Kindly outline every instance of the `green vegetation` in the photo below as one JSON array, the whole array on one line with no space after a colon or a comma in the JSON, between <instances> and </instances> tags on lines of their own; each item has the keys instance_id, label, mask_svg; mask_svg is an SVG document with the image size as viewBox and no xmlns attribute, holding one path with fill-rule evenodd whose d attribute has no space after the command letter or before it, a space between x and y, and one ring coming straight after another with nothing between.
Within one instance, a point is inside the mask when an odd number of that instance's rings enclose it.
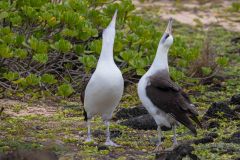
<instances>
[{"instance_id":1,"label":"green vegetation","mask_svg":"<svg viewBox=\"0 0 240 160\"><path fill-rule=\"evenodd\" d=\"M126 82L130 82L127 86L119 108L135 106L140 103L136 91L136 83L141 75L145 73L154 58L161 35L166 25L165 21L156 16L149 10L135 10L131 0L116 1L110 4L107 0L67 0L62 4L52 3L48 0L17 0L10 4L8 0L0 0L0 95L5 97L32 100L25 103L18 101L12 105L12 100L8 104L3 101L0 106L6 108L1 115L0 130L0 152L7 152L17 149L28 149L39 148L53 151L63 158L72 157L90 159L100 159L113 158L122 160L132 157L136 159L154 159L155 155L152 151L155 147L156 131L135 130L115 123L111 123L111 129L123 133L112 140L122 146L117 148L110 147L109 150L98 150L97 144L83 144L86 133L86 127L83 120L79 94L72 94L80 92L83 78L90 75L94 69L101 50L101 33L110 21L115 9L118 9L117 29L114 47L114 59L123 72ZM182 24L174 21L174 42L170 50L170 67L171 76L189 93L192 100L198 107L201 118L212 102L226 101L233 95L240 92L240 83L239 79L240 67L240 61L239 54L240 42L234 39L240 38L240 33L228 31L217 25L209 26L208 31L204 30L200 26L194 27ZM201 159L227 160L239 158L240 145L233 143L224 143L223 140L230 137L233 133L239 130L239 120L228 120L210 119L220 124L220 128L198 129L198 137L185 134L189 131L183 126L178 127L177 132L179 141L200 138L215 131L219 135L213 143L194 145L196 155ZM101 145L105 139L104 132L105 128L100 118L96 118L93 127L95 141ZM171 144L172 130L163 133L167 137L163 144L168 148ZM56 102L58 95L65 99ZM237 8L233 3L232 8ZM213 88L219 86L218 90Z\"/></svg>"},{"instance_id":2,"label":"green vegetation","mask_svg":"<svg viewBox=\"0 0 240 160\"><path fill-rule=\"evenodd\" d=\"M95 1L85 0L81 1L75 0L68 0L61 4L51 3L46 0L39 0L37 3L31 0L21 1L14 1L10 4L8 0L4 0L0 2L0 9L1 13L0 18L1 25L0 26L0 74L1 80L0 87L8 93L26 92L29 94L39 94L37 97L52 95L57 95L67 97L74 91L79 93L81 86L82 78L91 73L94 69L101 50L101 35L103 30L109 22L115 10L118 9L117 28L117 33L114 48L115 61L119 64L126 80L133 81L135 76L140 76L144 74L147 68L151 63L155 55L159 40L163 31L164 23L155 25L152 20L134 14L134 6L130 0L125 0L114 3L106 3L108 0ZM173 46L170 51L172 68L171 69L172 77L176 80L183 79L187 76L198 77L202 77L211 75L217 67L223 67L227 66L228 60L223 54L219 57L218 52L214 53L215 57L208 63L203 58L203 63L194 65L193 61L197 61L209 50L204 48L203 40L208 36L200 32L196 34L192 34L189 32L183 35L176 34ZM191 32L197 32L194 28Z\"/></svg>"},{"instance_id":3,"label":"green vegetation","mask_svg":"<svg viewBox=\"0 0 240 160\"><path fill-rule=\"evenodd\" d=\"M240 3L238 2L233 2L231 6L230 11L235 12L239 12L240 10Z\"/></svg>"}]
</instances>

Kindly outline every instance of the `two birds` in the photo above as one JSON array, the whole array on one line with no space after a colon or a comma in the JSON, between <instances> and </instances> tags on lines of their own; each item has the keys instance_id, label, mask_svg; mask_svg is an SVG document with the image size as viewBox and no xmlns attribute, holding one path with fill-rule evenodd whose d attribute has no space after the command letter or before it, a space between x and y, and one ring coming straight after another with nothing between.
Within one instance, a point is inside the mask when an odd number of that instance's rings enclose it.
<instances>
[{"instance_id":1,"label":"two birds","mask_svg":"<svg viewBox=\"0 0 240 160\"><path fill-rule=\"evenodd\" d=\"M143 75L138 84L138 95L143 105L153 117L158 127L158 134L159 142L157 146L159 150L163 150L161 139L162 134L161 129L162 125L173 129L174 135L173 142L173 146L177 145L176 133L175 129L178 121L188 128L195 134L197 134L196 130L190 119L196 122L200 127L201 125L197 118L198 114L196 108L191 102L187 94L183 92L181 88L170 79L168 64L168 51L173 42L172 29L172 19L170 19L166 30L159 43L156 56L149 70ZM113 57L113 49L115 34L115 28L117 13L116 11L108 27L103 31L103 41L101 54L95 71L92 76L85 89L84 102L84 115L87 122L88 132L86 142L92 141L90 123L92 117L97 114L101 115L103 120L106 124L107 128L105 145L115 146L119 146L110 140L109 124L114 110L119 103L123 94L124 82L121 72L115 63Z\"/></svg>"}]
</instances>

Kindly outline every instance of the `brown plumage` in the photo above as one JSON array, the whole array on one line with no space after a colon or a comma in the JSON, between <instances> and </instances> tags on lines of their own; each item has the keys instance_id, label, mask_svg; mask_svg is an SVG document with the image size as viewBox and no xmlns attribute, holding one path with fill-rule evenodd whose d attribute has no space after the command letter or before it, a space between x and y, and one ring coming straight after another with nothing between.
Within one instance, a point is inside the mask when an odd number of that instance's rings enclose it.
<instances>
[{"instance_id":1,"label":"brown plumage","mask_svg":"<svg viewBox=\"0 0 240 160\"><path fill-rule=\"evenodd\" d=\"M191 121L190 119L194 120L201 128L201 124L197 118L198 114L195 106L191 103L190 99L186 93L176 84L171 80L167 70L162 70L164 71L160 71L149 77L149 84L146 88L146 93L149 98L155 106L172 116L175 120L181 123L188 128L196 135L197 133L195 127Z\"/></svg>"}]
</instances>

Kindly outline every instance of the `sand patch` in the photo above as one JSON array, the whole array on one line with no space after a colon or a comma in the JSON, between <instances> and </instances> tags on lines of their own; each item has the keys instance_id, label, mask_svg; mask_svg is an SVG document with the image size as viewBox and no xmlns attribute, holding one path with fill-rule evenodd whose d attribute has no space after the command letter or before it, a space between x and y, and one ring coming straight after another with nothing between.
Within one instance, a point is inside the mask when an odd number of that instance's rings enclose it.
<instances>
[{"instance_id":1,"label":"sand patch","mask_svg":"<svg viewBox=\"0 0 240 160\"><path fill-rule=\"evenodd\" d=\"M145 1L144 3L140 3L138 0L134 0L133 2L138 10L145 10L149 13L150 13L150 11L153 16L159 16L163 18L164 19L169 19L169 17L171 17L179 22L193 26L200 25L204 28L208 28L209 25L213 24L217 24L223 27L228 30L238 32L240 32L240 13L232 12L229 11L229 7L230 8L233 1L213 1L206 3L202 4L198 4L200 3L196 1L185 1L178 3L171 1L166 0L162 1Z\"/></svg>"},{"instance_id":2,"label":"sand patch","mask_svg":"<svg viewBox=\"0 0 240 160\"><path fill-rule=\"evenodd\" d=\"M57 112L57 107L55 106L51 106L45 103L37 103L29 104L25 102L22 102L18 100L2 99L0 99L0 107L4 107L4 113L10 116L18 117L21 116L36 115L51 116Z\"/></svg>"}]
</instances>

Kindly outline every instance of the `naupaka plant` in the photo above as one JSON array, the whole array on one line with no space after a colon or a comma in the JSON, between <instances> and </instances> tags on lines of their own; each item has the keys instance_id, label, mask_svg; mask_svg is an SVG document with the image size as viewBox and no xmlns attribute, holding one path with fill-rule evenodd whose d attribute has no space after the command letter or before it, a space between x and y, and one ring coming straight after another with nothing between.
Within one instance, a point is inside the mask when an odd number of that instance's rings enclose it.
<instances>
[{"instance_id":1,"label":"naupaka plant","mask_svg":"<svg viewBox=\"0 0 240 160\"><path fill-rule=\"evenodd\" d=\"M82 88L82 80L93 72L101 51L103 29L107 26L115 10L118 9L117 26L114 47L114 55L115 61L122 71L126 80L136 82L136 77L143 75L152 62L162 33L161 26L150 19L137 15L135 8L131 0L116 0L112 1L106 0L66 0L61 3L53 3L49 0L17 0L13 1L5 0L0 0L0 86L6 91L15 92L40 94L38 97L42 94L51 95L57 95L67 97L78 91ZM189 46L184 37L180 35L176 35L176 39L170 52L171 62L174 67L170 70L173 70L172 75L176 79L183 79L188 70L191 61L197 59L200 54L200 50L199 45L193 44ZM226 65L226 60L223 58L217 58L220 64Z\"/></svg>"}]
</instances>

